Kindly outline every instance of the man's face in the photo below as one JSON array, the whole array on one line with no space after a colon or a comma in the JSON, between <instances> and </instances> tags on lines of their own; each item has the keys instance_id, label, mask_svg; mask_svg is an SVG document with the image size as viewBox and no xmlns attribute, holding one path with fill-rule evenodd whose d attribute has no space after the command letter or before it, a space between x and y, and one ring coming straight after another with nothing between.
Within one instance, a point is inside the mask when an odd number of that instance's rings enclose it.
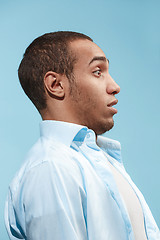
<instances>
[{"instance_id":1,"label":"man's face","mask_svg":"<svg viewBox=\"0 0 160 240\"><path fill-rule=\"evenodd\" d=\"M72 91L70 95L70 101L69 99L70 108L76 119L76 124L84 125L93 130L97 134L101 134L109 130L113 127L114 123L113 119L113 115L117 113L117 110L113 107L111 107L117 103L115 96L120 91L120 87L116 84L112 78L109 73L109 63L105 55L101 49L94 43L88 40L77 40L70 43L71 50L75 53L77 58L77 62L75 63L73 72L74 76L74 83L72 87Z\"/></svg>"}]
</instances>

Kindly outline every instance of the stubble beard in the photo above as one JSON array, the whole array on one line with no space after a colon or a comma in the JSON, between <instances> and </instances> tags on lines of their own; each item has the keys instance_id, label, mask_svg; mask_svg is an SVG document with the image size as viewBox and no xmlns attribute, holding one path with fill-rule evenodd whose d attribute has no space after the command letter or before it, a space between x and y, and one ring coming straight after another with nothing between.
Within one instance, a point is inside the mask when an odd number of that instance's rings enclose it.
<instances>
[{"instance_id":1,"label":"stubble beard","mask_svg":"<svg viewBox=\"0 0 160 240\"><path fill-rule=\"evenodd\" d=\"M88 127L88 128L93 130L96 134L96 135L100 135L112 129L114 125L114 121L113 118L110 120L103 122L98 121L96 122L89 118L88 120L87 117L87 110L86 112L83 108L81 112L79 112L79 118L83 118L83 122L79 123L80 124ZM75 106L76 104L78 109L78 103L80 103L82 99L86 98L84 94L80 91L75 80L74 76L74 74L70 80L70 95L72 99L73 102L75 102ZM95 107L93 103L92 107L93 109L94 107L96 112L96 107ZM88 102L91 102L91 100L88 99ZM85 105L82 107L85 108ZM87 104L86 107L87 109ZM90 105L89 103L88 105Z\"/></svg>"},{"instance_id":2,"label":"stubble beard","mask_svg":"<svg viewBox=\"0 0 160 240\"><path fill-rule=\"evenodd\" d=\"M93 127L92 125L91 128L96 134L96 135L100 135L105 133L106 132L107 132L113 128L114 124L113 118L112 121L109 121L109 120L104 123L100 122L97 121L97 124L93 123Z\"/></svg>"}]
</instances>

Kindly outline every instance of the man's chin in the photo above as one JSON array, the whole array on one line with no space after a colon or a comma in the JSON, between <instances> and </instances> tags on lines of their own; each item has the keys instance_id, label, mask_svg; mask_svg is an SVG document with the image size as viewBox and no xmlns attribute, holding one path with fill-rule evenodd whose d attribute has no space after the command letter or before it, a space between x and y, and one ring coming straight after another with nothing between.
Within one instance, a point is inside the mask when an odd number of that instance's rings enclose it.
<instances>
[{"instance_id":1,"label":"man's chin","mask_svg":"<svg viewBox=\"0 0 160 240\"><path fill-rule=\"evenodd\" d=\"M109 125L106 131L107 131L111 130L114 126L114 121L113 123Z\"/></svg>"},{"instance_id":2,"label":"man's chin","mask_svg":"<svg viewBox=\"0 0 160 240\"><path fill-rule=\"evenodd\" d=\"M108 131L112 129L114 125L114 122L112 118L112 121L110 121L104 124L99 125L96 131L94 132L98 135L99 135L103 134Z\"/></svg>"},{"instance_id":3,"label":"man's chin","mask_svg":"<svg viewBox=\"0 0 160 240\"><path fill-rule=\"evenodd\" d=\"M110 130L114 127L114 121L110 122L106 125L106 129L105 127L103 134L104 133Z\"/></svg>"}]
</instances>

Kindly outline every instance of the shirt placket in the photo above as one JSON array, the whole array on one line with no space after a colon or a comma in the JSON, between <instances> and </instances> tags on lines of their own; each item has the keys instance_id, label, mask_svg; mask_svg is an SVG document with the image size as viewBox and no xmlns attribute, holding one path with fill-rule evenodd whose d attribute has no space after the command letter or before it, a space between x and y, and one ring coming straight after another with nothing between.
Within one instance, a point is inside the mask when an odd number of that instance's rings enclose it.
<instances>
[{"instance_id":1,"label":"shirt placket","mask_svg":"<svg viewBox=\"0 0 160 240\"><path fill-rule=\"evenodd\" d=\"M93 134L92 132L87 134L85 139L84 140L83 144L80 145L79 148L80 151L90 163L107 188L120 211L126 227L126 234L129 240L134 240L134 237L132 228L129 216L124 203L120 195L116 184L110 169L108 165L104 155L101 150L97 145L92 135Z\"/></svg>"}]
</instances>

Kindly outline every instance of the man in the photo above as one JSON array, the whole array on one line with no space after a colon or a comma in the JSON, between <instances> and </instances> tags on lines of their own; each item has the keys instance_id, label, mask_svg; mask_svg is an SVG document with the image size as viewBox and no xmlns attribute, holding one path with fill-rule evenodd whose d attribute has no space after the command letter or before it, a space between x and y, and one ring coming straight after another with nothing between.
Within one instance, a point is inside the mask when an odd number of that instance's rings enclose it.
<instances>
[{"instance_id":1,"label":"man","mask_svg":"<svg viewBox=\"0 0 160 240\"><path fill-rule=\"evenodd\" d=\"M34 40L26 50L18 71L21 85L27 95L41 114L43 120L40 126L41 136L37 143L33 146L20 170L11 183L5 210L5 220L8 233L11 239L44 240L131 240L160 239L160 232L142 195L125 171L121 158L119 142L98 135L111 129L114 125L113 116L118 112L114 107L117 103L116 95L121 90L109 73L109 62L102 50L88 36L78 33L65 31L46 34Z\"/></svg>"}]
</instances>

